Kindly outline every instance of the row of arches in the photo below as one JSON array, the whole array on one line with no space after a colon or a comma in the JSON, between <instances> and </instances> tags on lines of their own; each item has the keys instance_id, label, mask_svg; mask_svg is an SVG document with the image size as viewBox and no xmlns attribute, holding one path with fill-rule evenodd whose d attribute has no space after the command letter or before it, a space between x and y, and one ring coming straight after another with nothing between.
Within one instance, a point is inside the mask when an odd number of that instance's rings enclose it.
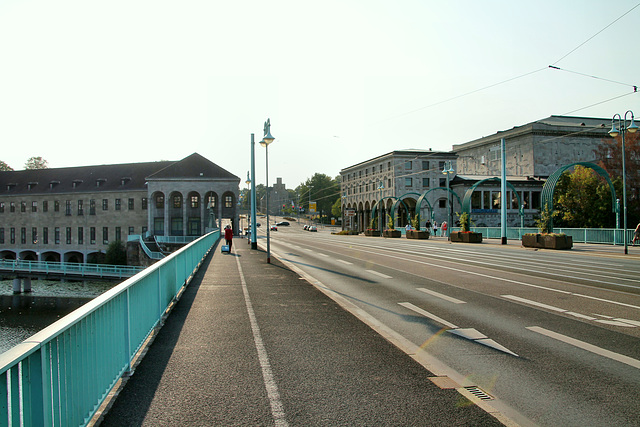
<instances>
[{"instance_id":1,"label":"row of arches","mask_svg":"<svg viewBox=\"0 0 640 427\"><path fill-rule=\"evenodd\" d=\"M94 251L85 253L78 251L44 251L24 250L18 251L8 250L0 251L0 259L7 260L39 261L50 262L81 263L99 263L104 261L105 253L101 251Z\"/></svg>"}]
</instances>

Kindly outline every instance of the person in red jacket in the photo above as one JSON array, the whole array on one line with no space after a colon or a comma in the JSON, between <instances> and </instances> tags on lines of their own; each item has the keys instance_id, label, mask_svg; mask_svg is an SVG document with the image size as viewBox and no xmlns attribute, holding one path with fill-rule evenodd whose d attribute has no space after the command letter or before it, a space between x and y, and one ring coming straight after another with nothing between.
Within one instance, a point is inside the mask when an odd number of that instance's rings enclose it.
<instances>
[{"instance_id":1,"label":"person in red jacket","mask_svg":"<svg viewBox=\"0 0 640 427\"><path fill-rule=\"evenodd\" d=\"M228 224L225 228L224 237L226 241L226 243L229 247L229 252L231 252L233 235L233 231L229 225Z\"/></svg>"}]
</instances>

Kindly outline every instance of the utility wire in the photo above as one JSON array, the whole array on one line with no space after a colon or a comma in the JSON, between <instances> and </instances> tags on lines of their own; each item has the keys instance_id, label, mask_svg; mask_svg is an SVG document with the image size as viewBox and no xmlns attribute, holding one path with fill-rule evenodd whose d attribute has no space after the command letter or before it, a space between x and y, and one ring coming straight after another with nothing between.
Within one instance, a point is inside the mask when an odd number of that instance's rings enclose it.
<instances>
[{"instance_id":1,"label":"utility wire","mask_svg":"<svg viewBox=\"0 0 640 427\"><path fill-rule=\"evenodd\" d=\"M596 79L605 81L622 85L626 86L630 86L634 88L634 92L637 92L638 86L633 84L625 83L613 80L603 78L591 75L578 72L565 69L553 65L549 65L549 68L576 74Z\"/></svg>"},{"instance_id":2,"label":"utility wire","mask_svg":"<svg viewBox=\"0 0 640 427\"><path fill-rule=\"evenodd\" d=\"M552 65L554 65L561 61L574 52L594 38L601 33L611 26L619 20L628 14L639 6L640 6L640 2L637 5L633 7L622 15L606 26L585 41L553 63Z\"/></svg>"},{"instance_id":3,"label":"utility wire","mask_svg":"<svg viewBox=\"0 0 640 427\"><path fill-rule=\"evenodd\" d=\"M621 95L593 104L568 112L567 112L562 115L567 115L572 114L579 111L608 102L614 100L630 95L636 94L639 92L635 91L634 92L628 93Z\"/></svg>"}]
</instances>

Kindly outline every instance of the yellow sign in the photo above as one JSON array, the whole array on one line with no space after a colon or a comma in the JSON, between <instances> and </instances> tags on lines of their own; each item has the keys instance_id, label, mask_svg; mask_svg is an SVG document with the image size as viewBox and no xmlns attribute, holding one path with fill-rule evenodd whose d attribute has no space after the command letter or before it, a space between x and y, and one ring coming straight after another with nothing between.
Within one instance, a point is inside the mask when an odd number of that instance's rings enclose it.
<instances>
[{"instance_id":1,"label":"yellow sign","mask_svg":"<svg viewBox=\"0 0 640 427\"><path fill-rule=\"evenodd\" d=\"M316 202L310 202L309 204L309 208L310 212L315 213L316 211Z\"/></svg>"}]
</instances>

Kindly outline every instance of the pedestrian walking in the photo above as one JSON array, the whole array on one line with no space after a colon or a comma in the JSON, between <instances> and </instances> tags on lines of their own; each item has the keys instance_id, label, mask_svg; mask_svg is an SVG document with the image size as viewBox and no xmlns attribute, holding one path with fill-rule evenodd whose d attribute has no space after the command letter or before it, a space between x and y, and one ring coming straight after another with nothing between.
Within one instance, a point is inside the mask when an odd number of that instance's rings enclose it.
<instances>
[{"instance_id":1,"label":"pedestrian walking","mask_svg":"<svg viewBox=\"0 0 640 427\"><path fill-rule=\"evenodd\" d=\"M434 221L433 224L433 232L434 236L437 236L438 229L438 225L437 221Z\"/></svg>"},{"instance_id":2,"label":"pedestrian walking","mask_svg":"<svg viewBox=\"0 0 640 427\"><path fill-rule=\"evenodd\" d=\"M443 237L445 237L447 232L448 225L446 221L444 221L441 226L441 232Z\"/></svg>"},{"instance_id":3,"label":"pedestrian walking","mask_svg":"<svg viewBox=\"0 0 640 427\"><path fill-rule=\"evenodd\" d=\"M631 242L634 247L637 240L640 240L640 224L639 222L634 231L634 236L632 241Z\"/></svg>"},{"instance_id":4,"label":"pedestrian walking","mask_svg":"<svg viewBox=\"0 0 640 427\"><path fill-rule=\"evenodd\" d=\"M224 236L226 243L229 247L229 252L231 252L233 235L233 231L229 225L228 224L225 228Z\"/></svg>"}]
</instances>

